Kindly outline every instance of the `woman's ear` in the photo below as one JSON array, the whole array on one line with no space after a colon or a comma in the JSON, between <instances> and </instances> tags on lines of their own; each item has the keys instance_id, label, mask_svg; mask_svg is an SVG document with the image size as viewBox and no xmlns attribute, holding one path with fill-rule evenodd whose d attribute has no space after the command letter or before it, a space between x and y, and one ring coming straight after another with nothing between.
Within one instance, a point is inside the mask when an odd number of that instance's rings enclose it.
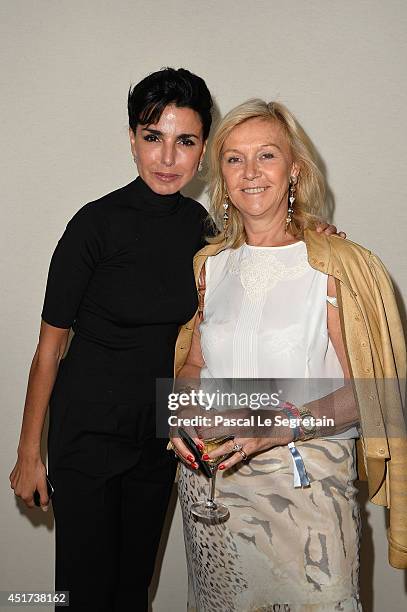
<instances>
[{"instance_id":1,"label":"woman's ear","mask_svg":"<svg viewBox=\"0 0 407 612\"><path fill-rule=\"evenodd\" d=\"M300 173L300 166L297 162L293 162L291 169L290 175L298 178Z\"/></svg>"},{"instance_id":2,"label":"woman's ear","mask_svg":"<svg viewBox=\"0 0 407 612\"><path fill-rule=\"evenodd\" d=\"M136 154L136 138L134 133L131 127L129 129L129 136L132 154L134 158Z\"/></svg>"},{"instance_id":3,"label":"woman's ear","mask_svg":"<svg viewBox=\"0 0 407 612\"><path fill-rule=\"evenodd\" d=\"M207 146L207 140L206 140L203 145L203 148L200 159L200 163L202 163L204 158Z\"/></svg>"}]
</instances>

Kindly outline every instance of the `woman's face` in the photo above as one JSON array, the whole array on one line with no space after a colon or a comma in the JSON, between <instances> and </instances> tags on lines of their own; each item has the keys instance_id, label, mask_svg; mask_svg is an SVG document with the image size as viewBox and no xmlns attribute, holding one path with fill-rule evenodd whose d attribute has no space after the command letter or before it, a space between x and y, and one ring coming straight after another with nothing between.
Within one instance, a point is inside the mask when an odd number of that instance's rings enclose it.
<instances>
[{"instance_id":1,"label":"woman's face","mask_svg":"<svg viewBox=\"0 0 407 612\"><path fill-rule=\"evenodd\" d=\"M277 121L258 118L253 118L235 127L230 133L226 139L222 150L221 167L226 186L231 202L241 213L244 221L252 218L270 220L277 215L285 219L287 212L288 193L289 179L290 175L298 175L299 167L293 161L290 147L283 129Z\"/></svg>"},{"instance_id":2,"label":"woman's face","mask_svg":"<svg viewBox=\"0 0 407 612\"><path fill-rule=\"evenodd\" d=\"M159 120L156 124L138 125L135 134L130 128L130 138L132 153L135 158L139 174L151 189L158 194L165 195L175 193L184 187L193 177L204 154L206 145L203 140L202 129L202 123L198 113L190 108L179 108L173 105L168 105L163 111Z\"/></svg>"}]
</instances>

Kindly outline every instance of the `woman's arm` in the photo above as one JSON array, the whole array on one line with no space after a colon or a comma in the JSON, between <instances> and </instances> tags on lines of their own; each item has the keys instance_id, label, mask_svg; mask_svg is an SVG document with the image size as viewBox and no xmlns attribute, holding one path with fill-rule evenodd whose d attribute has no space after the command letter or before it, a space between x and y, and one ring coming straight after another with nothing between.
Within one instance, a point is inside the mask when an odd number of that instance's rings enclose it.
<instances>
[{"instance_id":1,"label":"woman's arm","mask_svg":"<svg viewBox=\"0 0 407 612\"><path fill-rule=\"evenodd\" d=\"M40 444L43 425L48 404L57 374L60 361L65 351L69 333L94 270L104 255L108 239L108 223L99 210L97 203L90 203L82 207L69 222L53 253L50 264L42 313L42 320L38 345L33 358L29 377L20 440L18 448L18 460L10 476L11 485L17 495L23 499L29 507L33 507L33 492L38 488L42 507L47 506L48 498L45 480L45 469L40 456Z\"/></svg>"},{"instance_id":2,"label":"woman's arm","mask_svg":"<svg viewBox=\"0 0 407 612\"><path fill-rule=\"evenodd\" d=\"M40 455L40 447L42 431L48 404L57 374L60 361L65 351L68 339L69 329L58 328L41 321L39 341L31 364L25 402L20 438L17 452L18 456L17 462L10 475L11 486L17 496L21 497L29 507L34 507L33 494L36 488L40 494L40 501L42 509L46 510L48 505L48 496L45 475L46 471Z\"/></svg>"},{"instance_id":3,"label":"woman's arm","mask_svg":"<svg viewBox=\"0 0 407 612\"><path fill-rule=\"evenodd\" d=\"M200 382L200 373L204 363L201 346L199 326L201 321L201 317L198 312L195 321L191 346L185 364L181 369L175 382L174 389L176 393L192 389L199 390ZM194 469L198 469L198 465L192 460L194 459L189 450L179 437L171 434L171 441L175 451L179 458L183 460L186 464ZM193 429L188 429L189 434L200 449L203 450L203 445ZM193 407L191 416L196 415L197 410ZM187 416L185 411L183 411L183 418Z\"/></svg>"},{"instance_id":4,"label":"woman's arm","mask_svg":"<svg viewBox=\"0 0 407 612\"><path fill-rule=\"evenodd\" d=\"M176 386L183 386L185 381L190 381L191 386L197 389L199 388L200 380L200 372L205 363L203 357L201 347L199 326L201 321L201 319L198 315L195 320L191 346L186 362L180 371L176 381Z\"/></svg>"},{"instance_id":5,"label":"woman's arm","mask_svg":"<svg viewBox=\"0 0 407 612\"><path fill-rule=\"evenodd\" d=\"M315 418L320 418L324 417L333 418L335 422L334 426L323 426L318 429L317 436L322 437L329 436L341 433L350 427L358 424L359 419L352 386L350 379L350 374L348 361L342 335L339 308L327 302L327 324L329 336L343 371L345 380L344 386L330 394L321 398L305 404ZM335 279L329 275L328 282L328 296L336 298L336 290Z\"/></svg>"}]
</instances>

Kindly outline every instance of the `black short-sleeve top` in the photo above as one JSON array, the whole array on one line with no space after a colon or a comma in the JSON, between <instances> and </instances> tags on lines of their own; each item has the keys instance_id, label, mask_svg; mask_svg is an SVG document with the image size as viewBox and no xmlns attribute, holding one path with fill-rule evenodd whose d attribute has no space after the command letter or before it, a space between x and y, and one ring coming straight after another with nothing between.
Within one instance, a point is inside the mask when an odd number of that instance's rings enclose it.
<instances>
[{"instance_id":1,"label":"black short-sleeve top","mask_svg":"<svg viewBox=\"0 0 407 612\"><path fill-rule=\"evenodd\" d=\"M178 327L192 316L197 306L197 296L194 280L192 263L194 254L203 246L208 215L204 207L197 202L178 193L167 196L156 195L139 176L128 185L82 207L69 222L52 256L41 318L52 326L73 329L77 338L89 343L120 352L127 350L137 353L132 357L150 370L157 370L157 375L171 376L171 364Z\"/></svg>"}]
</instances>

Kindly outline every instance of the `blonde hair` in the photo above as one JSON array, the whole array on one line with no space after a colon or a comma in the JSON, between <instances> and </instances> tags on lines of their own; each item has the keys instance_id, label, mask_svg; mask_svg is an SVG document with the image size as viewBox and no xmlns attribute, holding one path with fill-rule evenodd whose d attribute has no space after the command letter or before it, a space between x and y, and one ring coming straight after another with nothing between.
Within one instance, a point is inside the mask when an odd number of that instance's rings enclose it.
<instances>
[{"instance_id":1,"label":"blonde hair","mask_svg":"<svg viewBox=\"0 0 407 612\"><path fill-rule=\"evenodd\" d=\"M302 238L304 228L314 228L324 208L325 188L325 182L322 174L317 165L315 150L310 140L291 112L283 104L276 102L266 102L260 99L250 99L230 111L218 125L211 144L210 159L211 176L210 183L210 212L215 225L220 232L217 236L208 238L209 243L219 243L224 241L223 224L224 204L227 193L221 169L222 149L227 138L233 129L249 119L260 118L271 121L277 121L283 128L290 146L293 159L298 165L300 169L296 189L296 196L292 220L288 227L287 231L297 238ZM230 205L227 212L229 217L226 243L227 247L237 248L245 241L246 237L242 216L229 200Z\"/></svg>"}]
</instances>

